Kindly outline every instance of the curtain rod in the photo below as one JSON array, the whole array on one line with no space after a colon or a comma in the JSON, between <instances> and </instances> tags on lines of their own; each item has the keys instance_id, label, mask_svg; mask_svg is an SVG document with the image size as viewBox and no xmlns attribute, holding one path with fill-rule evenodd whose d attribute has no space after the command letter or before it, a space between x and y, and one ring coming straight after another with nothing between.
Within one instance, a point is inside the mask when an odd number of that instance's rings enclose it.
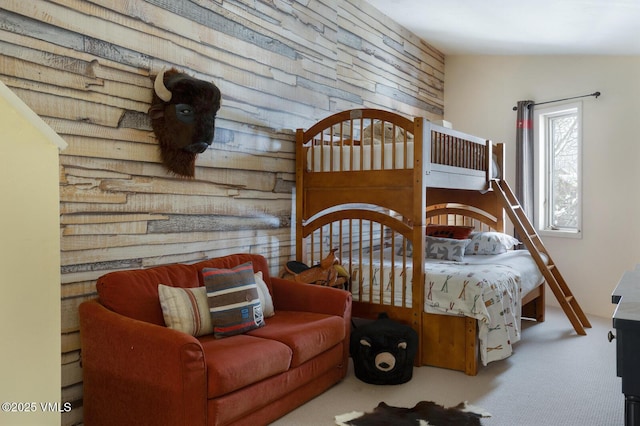
<instances>
[{"instance_id":1,"label":"curtain rod","mask_svg":"<svg viewBox=\"0 0 640 426\"><path fill-rule=\"evenodd\" d=\"M528 107L529 109L531 105L535 106L545 104L557 102L574 99L586 97L593 96L597 99L601 94L601 92L597 91L595 92L590 94L572 97L560 99L549 101L539 103L529 104ZM517 111L517 106L513 106L513 111Z\"/></svg>"}]
</instances>

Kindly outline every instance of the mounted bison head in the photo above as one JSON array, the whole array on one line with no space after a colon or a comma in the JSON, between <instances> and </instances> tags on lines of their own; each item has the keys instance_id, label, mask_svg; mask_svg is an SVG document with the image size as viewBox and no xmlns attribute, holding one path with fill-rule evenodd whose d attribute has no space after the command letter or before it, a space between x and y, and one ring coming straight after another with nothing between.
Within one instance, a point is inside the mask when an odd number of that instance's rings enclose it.
<instances>
[{"instance_id":1,"label":"mounted bison head","mask_svg":"<svg viewBox=\"0 0 640 426\"><path fill-rule=\"evenodd\" d=\"M153 99L149 111L152 127L159 141L162 161L166 168L172 172L184 176L193 177L195 172L195 161L197 154L204 152L213 143L216 112L220 109L221 91L212 83L196 79L175 69L165 71L164 70L155 78Z\"/></svg>"}]
</instances>

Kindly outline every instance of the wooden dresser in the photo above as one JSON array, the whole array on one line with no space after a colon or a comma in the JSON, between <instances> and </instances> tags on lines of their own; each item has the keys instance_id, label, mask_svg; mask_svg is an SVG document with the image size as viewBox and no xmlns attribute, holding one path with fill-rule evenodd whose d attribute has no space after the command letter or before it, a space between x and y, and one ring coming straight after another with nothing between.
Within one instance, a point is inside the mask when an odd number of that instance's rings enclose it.
<instances>
[{"instance_id":1,"label":"wooden dresser","mask_svg":"<svg viewBox=\"0 0 640 426\"><path fill-rule=\"evenodd\" d=\"M616 347L617 377L621 377L622 391L625 396L625 426L640 426L640 264L635 270L625 272L612 294L612 302L617 305L613 317L613 325L615 333L609 331L609 342L615 339Z\"/></svg>"}]
</instances>

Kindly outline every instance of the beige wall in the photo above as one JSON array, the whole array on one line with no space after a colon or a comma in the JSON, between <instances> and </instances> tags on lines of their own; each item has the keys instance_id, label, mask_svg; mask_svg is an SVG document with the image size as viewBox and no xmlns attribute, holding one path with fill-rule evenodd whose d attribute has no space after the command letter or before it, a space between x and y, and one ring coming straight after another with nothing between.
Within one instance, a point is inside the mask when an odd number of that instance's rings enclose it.
<instances>
[{"instance_id":1,"label":"beige wall","mask_svg":"<svg viewBox=\"0 0 640 426\"><path fill-rule=\"evenodd\" d=\"M60 353L60 254L58 178L59 174L58 149L67 145L0 82L0 126L2 133L0 144L0 192L2 199L0 222L2 226L0 250L0 333L2 340L0 375L0 403L14 402L22 404L0 409L0 424L23 425L60 425L59 411L47 411L40 404L61 402Z\"/></svg>"},{"instance_id":2,"label":"beige wall","mask_svg":"<svg viewBox=\"0 0 640 426\"><path fill-rule=\"evenodd\" d=\"M640 193L637 186L640 181L640 138L637 129L640 106L640 58L608 56L585 57L541 56L447 56L445 72L445 118L453 123L455 128L506 143L508 152L507 178L515 184L515 113L512 109L518 100L530 99L540 102L601 91L602 95L597 99L591 97L583 99L583 239L543 237L544 242L582 307L587 313L607 317L613 312L610 295L622 273L640 263ZM553 295L549 293L549 302L555 302Z\"/></svg>"}]
</instances>

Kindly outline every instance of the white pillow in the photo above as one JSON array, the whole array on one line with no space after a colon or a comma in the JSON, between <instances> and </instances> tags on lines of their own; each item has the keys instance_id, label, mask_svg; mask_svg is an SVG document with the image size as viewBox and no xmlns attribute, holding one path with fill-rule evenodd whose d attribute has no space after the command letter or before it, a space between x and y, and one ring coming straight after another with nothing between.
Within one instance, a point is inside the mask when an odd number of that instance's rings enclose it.
<instances>
[{"instance_id":1,"label":"white pillow","mask_svg":"<svg viewBox=\"0 0 640 426\"><path fill-rule=\"evenodd\" d=\"M426 257L429 258L454 261L462 261L464 256L466 246L471 241L467 239L462 240L458 239L454 239L426 236Z\"/></svg>"},{"instance_id":2,"label":"white pillow","mask_svg":"<svg viewBox=\"0 0 640 426\"><path fill-rule=\"evenodd\" d=\"M501 254L512 248L516 245L521 243L518 240L511 236L503 233L489 231L491 232L472 232L470 236L471 241L467 246L465 250L465 255L490 255Z\"/></svg>"},{"instance_id":3,"label":"white pillow","mask_svg":"<svg viewBox=\"0 0 640 426\"><path fill-rule=\"evenodd\" d=\"M272 298L267 285L263 279L262 271L259 271L254 274L255 281L257 285L260 302L262 306L263 314L264 317L270 317L275 314L274 309Z\"/></svg>"},{"instance_id":4,"label":"white pillow","mask_svg":"<svg viewBox=\"0 0 640 426\"><path fill-rule=\"evenodd\" d=\"M211 320L207 298L206 288L204 286L192 288L173 287L161 284L159 284L158 289L160 302L165 322L168 327L197 337L200 336L213 333L213 326Z\"/></svg>"}]
</instances>

